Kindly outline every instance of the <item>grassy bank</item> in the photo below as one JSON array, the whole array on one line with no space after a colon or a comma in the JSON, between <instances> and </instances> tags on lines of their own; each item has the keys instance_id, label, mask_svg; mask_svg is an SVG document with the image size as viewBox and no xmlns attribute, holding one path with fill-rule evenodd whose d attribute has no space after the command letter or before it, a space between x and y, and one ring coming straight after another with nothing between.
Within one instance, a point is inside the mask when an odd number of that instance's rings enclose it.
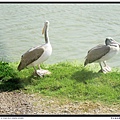
<instances>
[{"instance_id":1,"label":"grassy bank","mask_svg":"<svg viewBox=\"0 0 120 120\"><path fill-rule=\"evenodd\" d=\"M17 71L17 63L8 63L0 62L0 92L5 91L22 90L28 93L38 93L49 96L53 96L59 98L66 98L71 100L80 101L86 101L84 100L91 101L95 101L93 102L99 101L108 104L114 103L116 104L120 104L120 72L115 69L114 67L113 71L107 74L99 73L97 73L98 69L98 66L91 65L83 68L83 64L82 64L75 62L63 62L51 65L46 66L48 65L43 64L42 67L43 69L47 69L51 71L53 73L50 75L48 75L42 78L34 76L33 75L33 68L25 69L21 72Z\"/></svg>"}]
</instances>

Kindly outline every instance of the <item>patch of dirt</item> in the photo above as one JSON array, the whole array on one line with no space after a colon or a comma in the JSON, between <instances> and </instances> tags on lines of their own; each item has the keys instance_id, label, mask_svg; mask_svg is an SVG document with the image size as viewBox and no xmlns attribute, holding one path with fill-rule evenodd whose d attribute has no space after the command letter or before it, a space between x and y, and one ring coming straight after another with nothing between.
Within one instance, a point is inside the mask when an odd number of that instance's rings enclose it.
<instances>
[{"instance_id":1,"label":"patch of dirt","mask_svg":"<svg viewBox=\"0 0 120 120\"><path fill-rule=\"evenodd\" d=\"M68 114L88 114L120 114L120 109L119 105L114 105L116 104L109 106L98 103L88 102L71 102L67 100L62 100L55 98L44 96L43 96L39 94L26 94L22 92L1 92L0 95L0 113L1 115L5 114L10 115L16 115L18 114L27 115L48 114L63 114L61 115Z\"/></svg>"}]
</instances>

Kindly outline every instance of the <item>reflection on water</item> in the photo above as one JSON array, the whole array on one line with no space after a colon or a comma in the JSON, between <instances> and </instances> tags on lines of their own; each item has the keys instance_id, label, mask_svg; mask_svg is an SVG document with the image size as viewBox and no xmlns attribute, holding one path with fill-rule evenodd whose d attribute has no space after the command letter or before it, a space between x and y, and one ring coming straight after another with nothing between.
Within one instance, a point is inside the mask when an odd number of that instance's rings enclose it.
<instances>
[{"instance_id":1,"label":"reflection on water","mask_svg":"<svg viewBox=\"0 0 120 120\"><path fill-rule=\"evenodd\" d=\"M41 33L44 22L46 20L50 21L49 36L53 49L53 53L51 57L45 62L50 63L54 63L66 60L75 60L84 61L84 57L86 56L88 50L93 47L100 43L104 43L105 38L109 36L114 38L116 41L120 42L119 36L120 36L119 30L120 28L120 13L119 15L120 8L120 4L1 4L0 7L0 58L6 61L19 61L22 54L30 48L44 43L44 37ZM109 61L108 64L112 66L119 66L120 53L118 55Z\"/></svg>"}]
</instances>

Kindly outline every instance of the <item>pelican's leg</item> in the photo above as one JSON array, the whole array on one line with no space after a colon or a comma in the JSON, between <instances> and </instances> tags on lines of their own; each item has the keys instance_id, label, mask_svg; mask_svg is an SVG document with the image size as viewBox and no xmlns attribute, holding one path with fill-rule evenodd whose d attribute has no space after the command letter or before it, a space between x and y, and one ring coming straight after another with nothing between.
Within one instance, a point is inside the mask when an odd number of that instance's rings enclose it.
<instances>
[{"instance_id":1,"label":"pelican's leg","mask_svg":"<svg viewBox=\"0 0 120 120\"><path fill-rule=\"evenodd\" d=\"M36 74L36 69L34 65L33 67L35 71Z\"/></svg>"},{"instance_id":2,"label":"pelican's leg","mask_svg":"<svg viewBox=\"0 0 120 120\"><path fill-rule=\"evenodd\" d=\"M39 70L41 70L40 63L38 66Z\"/></svg>"},{"instance_id":3,"label":"pelican's leg","mask_svg":"<svg viewBox=\"0 0 120 120\"><path fill-rule=\"evenodd\" d=\"M47 74L51 74L52 73L48 70L45 70L41 69L40 65L38 65L39 69L37 71L36 69L33 65L33 67L35 71L35 75L36 74L41 77L45 77L43 76Z\"/></svg>"},{"instance_id":4,"label":"pelican's leg","mask_svg":"<svg viewBox=\"0 0 120 120\"><path fill-rule=\"evenodd\" d=\"M35 71L35 76L37 73L38 76L43 77L43 73L39 72L42 70L36 70L36 69L33 65L33 67Z\"/></svg>"},{"instance_id":5,"label":"pelican's leg","mask_svg":"<svg viewBox=\"0 0 120 120\"><path fill-rule=\"evenodd\" d=\"M106 62L107 61L103 61L104 65L105 65L105 69L109 72L111 71L111 67L108 66Z\"/></svg>"},{"instance_id":6,"label":"pelican's leg","mask_svg":"<svg viewBox=\"0 0 120 120\"><path fill-rule=\"evenodd\" d=\"M101 68L102 69L98 72L101 72L106 73L107 72L106 69L103 68L101 62L99 62L99 64Z\"/></svg>"}]
</instances>

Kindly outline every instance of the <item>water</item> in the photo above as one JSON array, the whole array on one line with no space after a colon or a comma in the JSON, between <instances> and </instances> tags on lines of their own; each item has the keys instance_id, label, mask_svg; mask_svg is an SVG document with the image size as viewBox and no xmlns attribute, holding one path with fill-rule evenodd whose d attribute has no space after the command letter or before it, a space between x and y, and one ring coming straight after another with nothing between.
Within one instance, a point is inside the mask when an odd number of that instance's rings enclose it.
<instances>
[{"instance_id":1,"label":"water","mask_svg":"<svg viewBox=\"0 0 120 120\"><path fill-rule=\"evenodd\" d=\"M120 8L120 4L0 4L0 59L10 62L20 61L21 55L25 52L30 48L44 43L44 36L41 34L45 19L50 22L49 32L49 36L53 49L52 55L46 62L50 64L68 60L68 61L77 60L83 62L88 50L98 44L104 43L105 38L109 36L114 38L116 41L120 42L120 13L119 15ZM108 61L108 64L113 67L120 67L119 59L120 61L120 52L117 56Z\"/></svg>"}]
</instances>

